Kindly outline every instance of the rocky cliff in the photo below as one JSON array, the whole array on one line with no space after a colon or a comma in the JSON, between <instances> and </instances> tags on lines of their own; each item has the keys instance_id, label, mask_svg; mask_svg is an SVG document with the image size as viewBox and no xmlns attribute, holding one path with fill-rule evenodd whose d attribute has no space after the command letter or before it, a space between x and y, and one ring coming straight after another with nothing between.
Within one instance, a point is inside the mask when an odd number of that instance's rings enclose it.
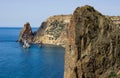
<instances>
[{"instance_id":1,"label":"rocky cliff","mask_svg":"<svg viewBox=\"0 0 120 78\"><path fill-rule=\"evenodd\" d=\"M67 35L67 34L69 30L68 31L68 26L70 22L70 20L72 16L73 15L57 15L49 17L46 21L42 23L38 30L34 33L32 32L31 27L29 23L26 23L21 31L19 41L21 41L25 39L26 39L30 40L28 41L34 43L39 43L43 42L45 44L62 45L61 46L65 47L65 45L67 38L66 39ZM120 28L120 17L118 16L106 16L106 18L111 19L114 24L118 27ZM27 36L25 37L24 35L26 34Z\"/></svg>"},{"instance_id":2,"label":"rocky cliff","mask_svg":"<svg viewBox=\"0 0 120 78\"><path fill-rule=\"evenodd\" d=\"M115 26L115 22L114 24L113 21L100 13L92 7L87 5L85 6L76 8L71 19L70 24L68 27L68 38L66 46L65 61L65 65L64 78L111 78L113 73L116 75L120 73L117 72L120 72L120 31L119 27Z\"/></svg>"},{"instance_id":3,"label":"rocky cliff","mask_svg":"<svg viewBox=\"0 0 120 78\"><path fill-rule=\"evenodd\" d=\"M28 21L25 25L24 23L24 26L21 31L19 37L19 42L24 42L22 41L26 40L31 43L33 39L33 35L31 27Z\"/></svg>"},{"instance_id":4,"label":"rocky cliff","mask_svg":"<svg viewBox=\"0 0 120 78\"><path fill-rule=\"evenodd\" d=\"M58 45L64 46L64 45L66 38L66 30L70 21L71 15L56 15L58 16L53 16L49 17L46 21L42 23L39 29L38 29L34 38L34 42L37 43L43 42L41 43L45 44L49 44Z\"/></svg>"},{"instance_id":5,"label":"rocky cliff","mask_svg":"<svg viewBox=\"0 0 120 78\"><path fill-rule=\"evenodd\" d=\"M85 6L76 8L76 9L73 14L74 15L61 15L53 16L49 17L46 21L42 23L38 30L33 34L29 23L26 23L20 33L20 36L19 41L21 42L24 40L26 40L30 42L36 43L51 44L64 46L66 48L65 59L65 65L64 78L108 78L117 77L118 74L120 74L120 17L118 16L105 16L93 8L93 7L87 5Z\"/></svg>"}]
</instances>

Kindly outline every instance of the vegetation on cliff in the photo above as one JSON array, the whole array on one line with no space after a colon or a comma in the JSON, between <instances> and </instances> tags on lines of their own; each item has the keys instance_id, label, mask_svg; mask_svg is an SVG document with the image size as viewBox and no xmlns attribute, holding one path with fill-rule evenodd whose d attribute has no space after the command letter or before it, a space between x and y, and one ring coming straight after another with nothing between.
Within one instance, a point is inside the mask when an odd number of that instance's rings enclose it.
<instances>
[{"instance_id":1,"label":"vegetation on cliff","mask_svg":"<svg viewBox=\"0 0 120 78\"><path fill-rule=\"evenodd\" d=\"M62 21L54 20L54 21L50 23L50 28L46 30L46 34L50 35L54 35L53 36L51 39L55 39L55 40L60 36L62 32L65 27L65 23ZM53 37L54 37L55 38L53 38Z\"/></svg>"},{"instance_id":2,"label":"vegetation on cliff","mask_svg":"<svg viewBox=\"0 0 120 78\"><path fill-rule=\"evenodd\" d=\"M53 16L49 17L46 21L42 23L40 27L37 31L36 36L35 34L34 40L36 43L41 42L43 42L45 44L49 44L60 45L64 45L65 43L66 38L65 33L66 35L66 29L68 25L68 24L70 21L71 15L60 15L56 16Z\"/></svg>"}]
</instances>

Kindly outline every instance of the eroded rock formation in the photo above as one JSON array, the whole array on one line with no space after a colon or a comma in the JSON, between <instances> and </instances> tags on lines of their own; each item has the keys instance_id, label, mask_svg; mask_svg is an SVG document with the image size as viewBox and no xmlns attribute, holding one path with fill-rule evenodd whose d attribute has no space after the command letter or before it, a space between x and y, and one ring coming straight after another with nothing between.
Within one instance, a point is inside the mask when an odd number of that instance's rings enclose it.
<instances>
[{"instance_id":1,"label":"eroded rock formation","mask_svg":"<svg viewBox=\"0 0 120 78\"><path fill-rule=\"evenodd\" d=\"M24 24L24 26L21 31L20 34L19 41L22 42L25 40L26 40L31 43L33 39L33 35L31 27L29 23L27 22L28 23Z\"/></svg>"},{"instance_id":2,"label":"eroded rock formation","mask_svg":"<svg viewBox=\"0 0 120 78\"><path fill-rule=\"evenodd\" d=\"M87 5L85 6L76 8L71 19L70 24L68 28L68 38L66 46L65 61L65 65L64 78L105 78L109 77L112 72L117 73L120 69L120 29L117 27L115 25L112 21L94 9L93 7Z\"/></svg>"}]
</instances>

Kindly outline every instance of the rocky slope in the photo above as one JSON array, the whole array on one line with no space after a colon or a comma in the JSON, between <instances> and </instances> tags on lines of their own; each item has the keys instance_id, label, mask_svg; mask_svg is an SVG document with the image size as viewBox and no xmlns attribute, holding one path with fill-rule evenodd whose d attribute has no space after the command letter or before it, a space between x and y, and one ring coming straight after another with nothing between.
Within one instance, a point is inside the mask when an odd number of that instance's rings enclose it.
<instances>
[{"instance_id":1,"label":"rocky slope","mask_svg":"<svg viewBox=\"0 0 120 78\"><path fill-rule=\"evenodd\" d=\"M66 38L66 30L70 21L71 15L56 15L58 16L53 16L49 17L46 21L42 23L39 29L38 29L34 38L34 42L37 43L43 42L41 43L45 44L49 44L58 45L64 46L64 45Z\"/></svg>"},{"instance_id":2,"label":"rocky slope","mask_svg":"<svg viewBox=\"0 0 120 78\"><path fill-rule=\"evenodd\" d=\"M87 5L85 6L76 8L71 19L70 24L68 27L68 38L66 46L65 61L65 65L64 78L108 78L110 77L112 73L118 74L119 71L120 73L120 30L116 25L115 27L115 23L113 23L111 19L109 19L105 16L100 13L93 8L93 7Z\"/></svg>"}]
</instances>

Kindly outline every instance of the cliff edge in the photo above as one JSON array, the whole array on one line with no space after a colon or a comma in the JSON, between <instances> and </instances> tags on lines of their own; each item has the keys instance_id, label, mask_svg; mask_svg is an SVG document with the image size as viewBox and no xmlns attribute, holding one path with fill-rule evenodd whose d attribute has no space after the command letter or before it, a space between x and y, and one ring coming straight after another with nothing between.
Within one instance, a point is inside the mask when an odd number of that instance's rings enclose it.
<instances>
[{"instance_id":1,"label":"cliff edge","mask_svg":"<svg viewBox=\"0 0 120 78\"><path fill-rule=\"evenodd\" d=\"M76 8L71 19L70 24L68 27L68 38L66 46L65 61L65 65L64 78L109 78L113 72L114 73L117 74L120 70L120 29L113 23L111 19L109 19L105 16L100 13L92 7L87 5L85 6Z\"/></svg>"}]
</instances>

